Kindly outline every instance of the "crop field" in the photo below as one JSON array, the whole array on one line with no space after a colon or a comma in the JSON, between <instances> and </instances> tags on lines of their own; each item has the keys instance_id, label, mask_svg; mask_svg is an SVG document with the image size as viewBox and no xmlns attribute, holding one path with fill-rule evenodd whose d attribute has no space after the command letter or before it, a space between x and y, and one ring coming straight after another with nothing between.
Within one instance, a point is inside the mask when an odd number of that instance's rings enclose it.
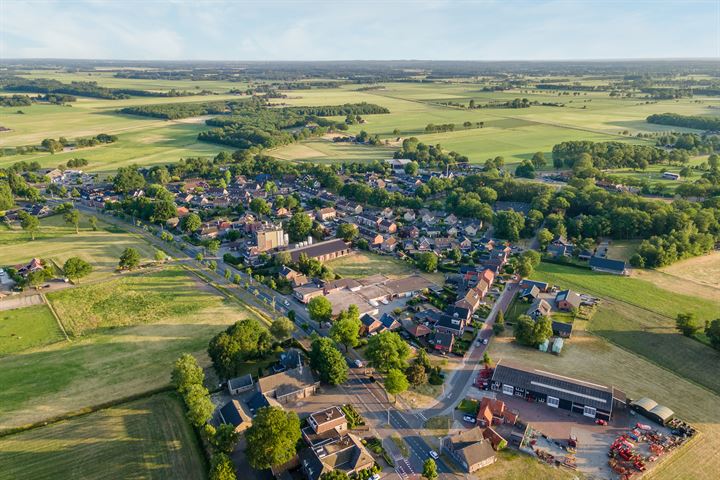
<instances>
[{"instance_id":1,"label":"crop field","mask_svg":"<svg viewBox=\"0 0 720 480\"><path fill-rule=\"evenodd\" d=\"M47 306L43 304L16 309L0 311L0 357L27 349L65 340L55 318Z\"/></svg>"},{"instance_id":2,"label":"crop field","mask_svg":"<svg viewBox=\"0 0 720 480\"><path fill-rule=\"evenodd\" d=\"M206 469L194 433L184 415L182 401L173 394L166 393L123 404L46 426L0 438L0 479L38 478L115 479L206 479Z\"/></svg>"},{"instance_id":3,"label":"crop field","mask_svg":"<svg viewBox=\"0 0 720 480\"><path fill-rule=\"evenodd\" d=\"M512 359L526 365L590 381L613 385L626 392L630 398L650 397L672 409L681 418L694 424L702 433L700 437L673 454L650 473L649 479L712 479L720 466L720 426L717 421L720 416L720 397L695 383L687 381L683 376L661 367L630 352L605 341L601 338L578 330L566 344L561 355L552 355L530 348L517 346L509 336L495 338L490 347L490 356L496 360L503 358Z\"/></svg>"},{"instance_id":4,"label":"crop field","mask_svg":"<svg viewBox=\"0 0 720 480\"><path fill-rule=\"evenodd\" d=\"M314 139L307 141L289 145L268 151L268 154L281 160L302 161L317 163L371 162L377 160L391 159L396 149L383 146L374 146L345 143L335 143L327 139Z\"/></svg>"},{"instance_id":5,"label":"crop field","mask_svg":"<svg viewBox=\"0 0 720 480\"><path fill-rule=\"evenodd\" d=\"M41 227L35 241L31 241L27 233L20 230L0 230L0 265L14 265L24 263L35 257L51 260L61 267L69 257L78 256L93 265L93 272L87 277L81 280L81 283L103 279L112 274L117 266L119 256L125 248L132 247L140 251L143 262L154 257L154 250L145 241L134 235L120 230L98 219L98 231L92 231L85 215L81 215L80 233L76 235L74 227L66 225L59 214L41 219Z\"/></svg>"},{"instance_id":6,"label":"crop field","mask_svg":"<svg viewBox=\"0 0 720 480\"><path fill-rule=\"evenodd\" d=\"M434 282L442 284L443 280L443 275L439 273L434 273L430 274L418 272L411 264L403 261L391 256L385 256L367 252L358 252L354 254L325 263L331 268L333 272L343 277L357 278L377 274L382 274L391 277L397 277L419 273Z\"/></svg>"},{"instance_id":7,"label":"crop field","mask_svg":"<svg viewBox=\"0 0 720 480\"><path fill-rule=\"evenodd\" d=\"M664 268L660 270L665 274L677 277L685 281L692 281L720 289L720 252L716 251L706 255L685 260Z\"/></svg>"},{"instance_id":8,"label":"crop field","mask_svg":"<svg viewBox=\"0 0 720 480\"><path fill-rule=\"evenodd\" d=\"M187 352L195 354L203 366L209 365L206 350L209 339L228 325L254 315L236 304L227 302L189 277L172 280L175 297L184 305L195 304L193 315L174 312L162 303L155 303L166 313L153 322L127 327L103 328L71 342L58 343L0 358L0 430L27 424L101 403L168 385L173 361L181 354ZM170 281L164 272L140 275L140 284L149 289L149 282L154 282L159 290ZM124 292L133 290L126 285L117 291L118 298L115 305L132 304L132 297L126 297ZM89 304L81 289L75 289L76 301L82 304Z\"/></svg>"}]
</instances>

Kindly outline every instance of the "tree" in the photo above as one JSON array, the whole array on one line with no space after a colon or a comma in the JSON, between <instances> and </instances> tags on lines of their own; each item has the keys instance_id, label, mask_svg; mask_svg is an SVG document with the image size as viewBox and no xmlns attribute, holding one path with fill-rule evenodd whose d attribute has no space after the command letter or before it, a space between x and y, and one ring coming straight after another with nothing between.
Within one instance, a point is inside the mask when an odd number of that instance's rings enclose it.
<instances>
[{"instance_id":1,"label":"tree","mask_svg":"<svg viewBox=\"0 0 720 480\"><path fill-rule=\"evenodd\" d=\"M436 271L438 263L437 255L431 252L424 252L416 255L415 259L418 267L422 270L429 273Z\"/></svg>"},{"instance_id":2,"label":"tree","mask_svg":"<svg viewBox=\"0 0 720 480\"><path fill-rule=\"evenodd\" d=\"M311 299L308 305L308 311L311 318L312 319L318 322L326 322L330 320L332 316L332 304L325 296L319 296Z\"/></svg>"},{"instance_id":3,"label":"tree","mask_svg":"<svg viewBox=\"0 0 720 480\"><path fill-rule=\"evenodd\" d=\"M523 160L515 169L515 176L518 177L533 179L535 178L535 168L532 162L527 160Z\"/></svg>"},{"instance_id":4,"label":"tree","mask_svg":"<svg viewBox=\"0 0 720 480\"><path fill-rule=\"evenodd\" d=\"M270 406L261 408L253 420L251 427L247 430L245 435L247 444L246 453L250 465L257 470L262 470L285 463L296 455L296 445L301 436L300 423L297 413L290 411L286 412L283 408Z\"/></svg>"},{"instance_id":5,"label":"tree","mask_svg":"<svg viewBox=\"0 0 720 480\"><path fill-rule=\"evenodd\" d=\"M135 166L130 166L126 167L120 167L117 172L113 180L114 189L118 192L123 193L143 188L146 184L144 177L140 174Z\"/></svg>"},{"instance_id":6,"label":"tree","mask_svg":"<svg viewBox=\"0 0 720 480\"><path fill-rule=\"evenodd\" d=\"M63 218L65 222L69 224L74 225L76 233L79 233L80 213L77 209L73 209L64 213Z\"/></svg>"},{"instance_id":7,"label":"tree","mask_svg":"<svg viewBox=\"0 0 720 480\"><path fill-rule=\"evenodd\" d=\"M63 271L66 277L79 283L79 279L88 275L92 272L92 265L78 257L70 257L65 262L63 266Z\"/></svg>"},{"instance_id":8,"label":"tree","mask_svg":"<svg viewBox=\"0 0 720 480\"><path fill-rule=\"evenodd\" d=\"M22 210L20 214L21 223L21 227L31 235L31 240L35 240L35 236L40 226L40 222L38 217L29 214Z\"/></svg>"},{"instance_id":9,"label":"tree","mask_svg":"<svg viewBox=\"0 0 720 480\"><path fill-rule=\"evenodd\" d=\"M705 330L705 334L708 338L711 344L715 349L720 350L720 318L708 322Z\"/></svg>"},{"instance_id":10,"label":"tree","mask_svg":"<svg viewBox=\"0 0 720 480\"><path fill-rule=\"evenodd\" d=\"M311 345L310 358L310 365L313 370L317 371L322 382L331 385L338 385L347 381L348 375L348 365L340 351L334 345L332 340L328 338L319 337L314 339Z\"/></svg>"},{"instance_id":11,"label":"tree","mask_svg":"<svg viewBox=\"0 0 720 480\"><path fill-rule=\"evenodd\" d=\"M694 313L679 313L676 318L676 329L686 337L691 337L698 333L702 329L702 325L700 321L696 317Z\"/></svg>"},{"instance_id":12,"label":"tree","mask_svg":"<svg viewBox=\"0 0 720 480\"><path fill-rule=\"evenodd\" d=\"M202 221L199 215L195 213L191 213L181 219L180 226L181 230L188 234L190 234L198 230L202 226Z\"/></svg>"},{"instance_id":13,"label":"tree","mask_svg":"<svg viewBox=\"0 0 720 480\"><path fill-rule=\"evenodd\" d=\"M264 199L259 197L255 197L250 203L250 210L260 215L268 215L271 211L271 207L269 203Z\"/></svg>"},{"instance_id":14,"label":"tree","mask_svg":"<svg viewBox=\"0 0 720 480\"><path fill-rule=\"evenodd\" d=\"M119 268L123 270L131 270L139 266L140 260L141 259L140 254L135 248L127 247L122 253L119 259Z\"/></svg>"},{"instance_id":15,"label":"tree","mask_svg":"<svg viewBox=\"0 0 720 480\"><path fill-rule=\"evenodd\" d=\"M545 316L542 316L536 320L533 330L534 345L538 345L553 336L552 326L552 322L550 318Z\"/></svg>"},{"instance_id":16,"label":"tree","mask_svg":"<svg viewBox=\"0 0 720 480\"><path fill-rule=\"evenodd\" d=\"M460 262L462 258L462 254L461 250L457 247L455 247L449 252L448 256L450 259L456 263Z\"/></svg>"},{"instance_id":17,"label":"tree","mask_svg":"<svg viewBox=\"0 0 720 480\"><path fill-rule=\"evenodd\" d=\"M552 240L553 240L554 236L547 228L541 228L537 234L537 238L540 244L541 250L545 250Z\"/></svg>"},{"instance_id":18,"label":"tree","mask_svg":"<svg viewBox=\"0 0 720 480\"><path fill-rule=\"evenodd\" d=\"M483 355L482 362L485 367L489 369L492 364L492 360L488 352L486 350Z\"/></svg>"},{"instance_id":19,"label":"tree","mask_svg":"<svg viewBox=\"0 0 720 480\"><path fill-rule=\"evenodd\" d=\"M333 324L330 330L330 337L336 342L344 345L347 353L349 347L354 347L358 344L359 338L359 333L361 326L361 322L359 318L359 312L356 305L350 305L347 311L340 314L338 318Z\"/></svg>"},{"instance_id":20,"label":"tree","mask_svg":"<svg viewBox=\"0 0 720 480\"><path fill-rule=\"evenodd\" d=\"M534 154L531 160L533 166L537 169L544 167L547 163L543 153L539 151Z\"/></svg>"},{"instance_id":21,"label":"tree","mask_svg":"<svg viewBox=\"0 0 720 480\"><path fill-rule=\"evenodd\" d=\"M437 468L436 463L433 459L430 458L425 461L423 465L423 471L422 475L425 479L430 480L434 480L438 478Z\"/></svg>"},{"instance_id":22,"label":"tree","mask_svg":"<svg viewBox=\"0 0 720 480\"><path fill-rule=\"evenodd\" d=\"M521 232L524 226L525 221L523 215L512 210L504 210L496 213L493 221L493 225L495 228L495 235L500 238L504 238L513 241L519 240Z\"/></svg>"},{"instance_id":23,"label":"tree","mask_svg":"<svg viewBox=\"0 0 720 480\"><path fill-rule=\"evenodd\" d=\"M218 452L212 455L211 466L209 474L209 480L237 480L234 464L230 458L226 453Z\"/></svg>"},{"instance_id":24,"label":"tree","mask_svg":"<svg viewBox=\"0 0 720 480\"><path fill-rule=\"evenodd\" d=\"M349 480L348 474L341 470L334 470L323 473L320 477L320 480Z\"/></svg>"},{"instance_id":25,"label":"tree","mask_svg":"<svg viewBox=\"0 0 720 480\"><path fill-rule=\"evenodd\" d=\"M9 209L14 206L14 199L12 190L7 182L0 181L0 211L4 211Z\"/></svg>"},{"instance_id":26,"label":"tree","mask_svg":"<svg viewBox=\"0 0 720 480\"><path fill-rule=\"evenodd\" d=\"M196 358L192 355L187 353L182 355L176 360L171 373L171 382L178 392L184 396L192 385L203 385L205 378L204 372L198 364Z\"/></svg>"},{"instance_id":27,"label":"tree","mask_svg":"<svg viewBox=\"0 0 720 480\"><path fill-rule=\"evenodd\" d=\"M408 367L406 374L408 380L411 384L416 386L425 384L428 380L427 372L424 365L420 363L414 362Z\"/></svg>"},{"instance_id":28,"label":"tree","mask_svg":"<svg viewBox=\"0 0 720 480\"><path fill-rule=\"evenodd\" d=\"M98 228L97 219L95 216L90 216L89 218L88 216L88 221L93 231L97 231Z\"/></svg>"},{"instance_id":29,"label":"tree","mask_svg":"<svg viewBox=\"0 0 720 480\"><path fill-rule=\"evenodd\" d=\"M188 410L187 415L191 423L196 427L200 427L206 423L212 417L215 407L210 399L208 390L204 386L197 384L190 385L185 393L184 398Z\"/></svg>"},{"instance_id":30,"label":"tree","mask_svg":"<svg viewBox=\"0 0 720 480\"><path fill-rule=\"evenodd\" d=\"M26 279L29 284L37 288L39 285L52 278L52 270L47 267L41 269L30 272L27 276Z\"/></svg>"},{"instance_id":31,"label":"tree","mask_svg":"<svg viewBox=\"0 0 720 480\"><path fill-rule=\"evenodd\" d=\"M270 349L272 341L270 333L256 319L243 319L232 325L212 338L208 347L208 353L218 374L224 378L234 377L242 364L248 360L261 358L265 356Z\"/></svg>"},{"instance_id":32,"label":"tree","mask_svg":"<svg viewBox=\"0 0 720 480\"><path fill-rule=\"evenodd\" d=\"M387 392L395 396L407 390L409 386L408 380L404 373L400 370L395 368L391 368L388 372L385 379L384 385Z\"/></svg>"},{"instance_id":33,"label":"tree","mask_svg":"<svg viewBox=\"0 0 720 480\"><path fill-rule=\"evenodd\" d=\"M165 260L167 257L167 255L161 250L155 250L154 257L157 262L161 262Z\"/></svg>"},{"instance_id":34,"label":"tree","mask_svg":"<svg viewBox=\"0 0 720 480\"><path fill-rule=\"evenodd\" d=\"M235 426L228 423L224 423L217 428L211 440L214 446L223 453L230 454L233 452L240 438L240 433L235 431Z\"/></svg>"},{"instance_id":35,"label":"tree","mask_svg":"<svg viewBox=\"0 0 720 480\"><path fill-rule=\"evenodd\" d=\"M418 173L419 169L419 165L416 161L412 161L408 163L407 163L404 168L404 172L408 175L412 176L416 176Z\"/></svg>"},{"instance_id":36,"label":"tree","mask_svg":"<svg viewBox=\"0 0 720 480\"><path fill-rule=\"evenodd\" d=\"M407 344L397 333L389 331L385 331L377 335L372 336L369 340L366 352L366 356L371 362L375 368L382 372L386 372L392 369L404 369L406 366L406 361L410 354L410 350Z\"/></svg>"},{"instance_id":37,"label":"tree","mask_svg":"<svg viewBox=\"0 0 720 480\"><path fill-rule=\"evenodd\" d=\"M351 241L357 237L359 232L357 227L355 224L347 223L343 223L337 228L337 232L336 236L346 241Z\"/></svg>"},{"instance_id":38,"label":"tree","mask_svg":"<svg viewBox=\"0 0 720 480\"><path fill-rule=\"evenodd\" d=\"M295 325L286 317L282 316L275 319L272 323L269 330L272 335L278 340L283 340L287 338L292 334L295 329Z\"/></svg>"},{"instance_id":39,"label":"tree","mask_svg":"<svg viewBox=\"0 0 720 480\"><path fill-rule=\"evenodd\" d=\"M305 212L298 212L292 216L288 223L288 234L291 241L304 241L312 229L313 221Z\"/></svg>"}]
</instances>

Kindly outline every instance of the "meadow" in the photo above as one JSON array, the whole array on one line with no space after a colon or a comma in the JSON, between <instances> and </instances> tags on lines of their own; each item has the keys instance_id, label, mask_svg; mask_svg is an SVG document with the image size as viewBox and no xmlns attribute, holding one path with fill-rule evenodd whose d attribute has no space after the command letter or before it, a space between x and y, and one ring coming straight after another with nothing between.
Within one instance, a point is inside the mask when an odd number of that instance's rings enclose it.
<instances>
[{"instance_id":1,"label":"meadow","mask_svg":"<svg viewBox=\"0 0 720 480\"><path fill-rule=\"evenodd\" d=\"M30 348L37 347L61 341L65 339L55 319L47 305L43 304L16 309L0 311L0 356L11 354Z\"/></svg>"},{"instance_id":2,"label":"meadow","mask_svg":"<svg viewBox=\"0 0 720 480\"><path fill-rule=\"evenodd\" d=\"M143 261L154 258L154 250L143 239L97 219L98 230L92 231L86 215L81 214L80 233L75 233L75 227L65 223L61 215L55 215L41 219L41 227L36 236L36 240L32 241L29 234L19 229L10 229L5 226L0 227L0 265L15 265L27 262L34 257L54 261L60 268L69 257L78 256L93 265L93 272L87 277L81 280L82 283L105 279L113 274L118 263L118 258L124 249L130 247L137 249L141 254Z\"/></svg>"},{"instance_id":3,"label":"meadow","mask_svg":"<svg viewBox=\"0 0 720 480\"><path fill-rule=\"evenodd\" d=\"M352 255L333 260L326 263L334 272L342 277L358 278L378 274L386 275L390 277L400 277L417 273L436 283L442 284L444 280L442 273L426 273L417 271L412 264L398 259L392 256L387 256L361 251Z\"/></svg>"},{"instance_id":4,"label":"meadow","mask_svg":"<svg viewBox=\"0 0 720 480\"><path fill-rule=\"evenodd\" d=\"M104 312L114 321L124 325L133 324L133 303L137 299L125 294L141 289L156 289L164 293L152 297L154 301L143 306L146 317L138 320L153 322L129 326L101 328L74 340L26 350L0 359L0 430L24 425L120 398L141 393L168 385L173 361L181 354L188 352L195 354L203 366L209 365L206 350L209 339L228 325L254 315L236 303L224 300L188 274L180 275L159 271L111 281L107 289L113 288L112 284L121 284L110 304L100 302L94 314L102 316L102 308L121 308L120 312ZM66 291L68 296L62 295L60 303L86 305L92 304L82 287ZM81 310L66 308L60 316L62 322L81 326L84 319L71 317ZM187 306L175 311L169 306L169 286L180 305L193 305L191 315L186 314ZM150 312L155 305L161 315L154 319ZM131 307L121 319L125 302ZM125 284L135 278L139 287Z\"/></svg>"},{"instance_id":5,"label":"meadow","mask_svg":"<svg viewBox=\"0 0 720 480\"><path fill-rule=\"evenodd\" d=\"M194 433L184 416L184 404L174 393L163 393L28 431L0 438L0 479L36 478L129 479L206 479L206 468Z\"/></svg>"}]
</instances>

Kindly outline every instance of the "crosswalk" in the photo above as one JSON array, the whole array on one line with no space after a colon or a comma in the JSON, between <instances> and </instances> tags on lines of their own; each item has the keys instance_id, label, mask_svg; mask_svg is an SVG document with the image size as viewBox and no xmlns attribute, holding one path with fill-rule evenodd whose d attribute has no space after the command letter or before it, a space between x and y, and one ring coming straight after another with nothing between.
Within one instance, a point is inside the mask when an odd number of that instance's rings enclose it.
<instances>
[{"instance_id":1,"label":"crosswalk","mask_svg":"<svg viewBox=\"0 0 720 480\"><path fill-rule=\"evenodd\" d=\"M403 458L395 459L395 470L398 475L403 479L408 479L411 475L415 475L415 472L410 464L407 459Z\"/></svg>"}]
</instances>

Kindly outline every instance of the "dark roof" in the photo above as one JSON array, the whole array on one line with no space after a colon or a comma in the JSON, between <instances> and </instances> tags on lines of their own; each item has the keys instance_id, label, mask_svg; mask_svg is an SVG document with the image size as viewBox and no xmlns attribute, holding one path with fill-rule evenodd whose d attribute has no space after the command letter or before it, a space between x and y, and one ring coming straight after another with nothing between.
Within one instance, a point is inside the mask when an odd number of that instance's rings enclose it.
<instances>
[{"instance_id":1,"label":"dark roof","mask_svg":"<svg viewBox=\"0 0 720 480\"><path fill-rule=\"evenodd\" d=\"M458 318L455 318L449 315L441 313L436 316L437 320L435 327L439 327L443 328L452 329L459 331L461 330L462 326L461 324L463 320ZM457 324L453 323L453 319L458 322Z\"/></svg>"},{"instance_id":2,"label":"dark roof","mask_svg":"<svg viewBox=\"0 0 720 480\"><path fill-rule=\"evenodd\" d=\"M253 380L251 374L246 374L246 375L228 380L228 385L230 389L234 389L241 388L253 385Z\"/></svg>"},{"instance_id":3,"label":"dark roof","mask_svg":"<svg viewBox=\"0 0 720 480\"><path fill-rule=\"evenodd\" d=\"M573 328L573 324L571 323L560 322L556 321L552 321L552 329L554 334L564 334L568 336L572 333Z\"/></svg>"},{"instance_id":4,"label":"dark roof","mask_svg":"<svg viewBox=\"0 0 720 480\"><path fill-rule=\"evenodd\" d=\"M393 325L397 323L397 320L393 317L387 313L384 313L379 320L383 325L385 328L390 329Z\"/></svg>"},{"instance_id":5,"label":"dark roof","mask_svg":"<svg viewBox=\"0 0 720 480\"><path fill-rule=\"evenodd\" d=\"M299 351L296 349L291 349L280 354L280 363L287 369L292 369L302 365L302 358Z\"/></svg>"},{"instance_id":6,"label":"dark roof","mask_svg":"<svg viewBox=\"0 0 720 480\"><path fill-rule=\"evenodd\" d=\"M237 400L232 400L220 409L220 414L224 423L231 424L236 427L241 424L244 420L240 411L241 407Z\"/></svg>"},{"instance_id":7,"label":"dark roof","mask_svg":"<svg viewBox=\"0 0 720 480\"><path fill-rule=\"evenodd\" d=\"M454 305L451 305L447 307L445 311L448 315L462 319L467 320L471 317L472 313L470 309Z\"/></svg>"},{"instance_id":8,"label":"dark roof","mask_svg":"<svg viewBox=\"0 0 720 480\"><path fill-rule=\"evenodd\" d=\"M626 268L626 263L621 260L615 260L594 256L590 258L589 263L590 267L594 268L598 268L617 271L620 272L624 271Z\"/></svg>"},{"instance_id":9,"label":"dark roof","mask_svg":"<svg viewBox=\"0 0 720 480\"><path fill-rule=\"evenodd\" d=\"M314 258L335 252L339 252L348 248L348 244L341 239L334 239L325 241L289 250L293 262L297 262L302 252L310 258Z\"/></svg>"},{"instance_id":10,"label":"dark roof","mask_svg":"<svg viewBox=\"0 0 720 480\"><path fill-rule=\"evenodd\" d=\"M439 332L435 334L435 344L443 346L447 348L451 348L454 342L454 334Z\"/></svg>"},{"instance_id":11,"label":"dark roof","mask_svg":"<svg viewBox=\"0 0 720 480\"><path fill-rule=\"evenodd\" d=\"M612 408L613 398L612 387L596 384L573 378L559 375L553 373L524 366L501 359L496 366L492 379L493 381L541 393L610 412Z\"/></svg>"},{"instance_id":12,"label":"dark roof","mask_svg":"<svg viewBox=\"0 0 720 480\"><path fill-rule=\"evenodd\" d=\"M269 402L265 395L258 391L253 394L246 402L247 405L251 412L256 413L259 409L270 406Z\"/></svg>"},{"instance_id":13,"label":"dark roof","mask_svg":"<svg viewBox=\"0 0 720 480\"><path fill-rule=\"evenodd\" d=\"M533 298L537 297L539 295L540 291L536 285L532 285L520 291L519 297L521 298L525 297L530 296Z\"/></svg>"},{"instance_id":14,"label":"dark roof","mask_svg":"<svg viewBox=\"0 0 720 480\"><path fill-rule=\"evenodd\" d=\"M364 314L364 315L360 317L361 322L367 327L369 327L379 321L376 318L369 314Z\"/></svg>"}]
</instances>

